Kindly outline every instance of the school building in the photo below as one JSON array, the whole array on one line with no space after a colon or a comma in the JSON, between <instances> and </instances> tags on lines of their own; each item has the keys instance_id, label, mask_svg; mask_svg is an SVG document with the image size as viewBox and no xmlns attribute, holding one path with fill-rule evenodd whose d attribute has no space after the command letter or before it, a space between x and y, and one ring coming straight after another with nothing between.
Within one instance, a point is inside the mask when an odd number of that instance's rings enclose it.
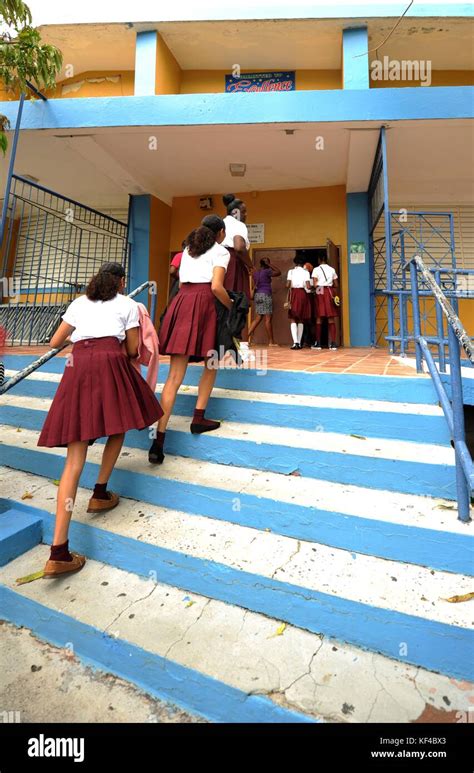
<instances>
[{"instance_id":1,"label":"school building","mask_svg":"<svg viewBox=\"0 0 474 773\"><path fill-rule=\"evenodd\" d=\"M473 144L472 131L474 64L469 4L416 3L400 21L401 6L388 3L344 7L336 3L309 11L296 5L275 16L224 8L212 19L193 10L193 18L173 17L155 21L130 20L118 9L113 20L90 21L77 10L77 23L54 23L40 24L42 39L61 48L65 62L55 91L24 103L4 242L2 275L17 278L19 293L3 295L2 320L15 320L15 341L33 342L46 333L102 258L128 259L131 288L150 278L157 282L159 311L167 302L169 260L205 213L223 214L222 193L233 192L246 201L254 262L267 255L283 269L283 278L274 281L276 341L290 343L284 300L284 275L298 250L305 250L310 263L326 250L340 277L342 305L340 335L343 346L390 346L394 352L410 350L411 309L405 260L418 252L453 297L468 333L474 335L474 306L470 296L470 274L453 273L453 269L474 270ZM18 95L2 93L2 109L14 128L19 110ZM436 324L434 301L422 298L422 314L427 336ZM7 182L7 163L2 165L2 190Z\"/></svg>"},{"instance_id":2,"label":"school building","mask_svg":"<svg viewBox=\"0 0 474 773\"><path fill-rule=\"evenodd\" d=\"M21 127L12 175L7 157L0 166L6 197L0 315L14 345L3 356L7 381L0 389L0 614L3 638L9 641L3 722L157 722L201 719L216 723L313 723L373 723L378 744L380 723L454 723L459 730L473 718L474 684L472 606L473 573L472 496L474 489L474 382L469 362L460 363L459 338L472 365L474 351L449 311L449 370L445 342L448 324L425 273L412 286L405 262L418 254L473 335L474 216L472 127L474 86L473 31L469 4L414 2L401 19L408 2L324 3L299 0L264 13L245 0L208 12L212 0L190 6L187 19L171 4L136 1L105 13L105 0L87 15L81 4L53 3L35 16L44 40L61 48L65 64L55 92L22 100L5 93L0 111ZM167 301L170 258L206 213L225 214L221 196L230 191L246 201L253 262L266 255L283 270L273 283L275 339L285 348L290 342L287 312L283 309L285 273L299 250L310 263L325 252L341 278L341 351L252 349L261 367L219 368L207 416L223 421L216 433L190 434L202 367L190 365L173 409L162 466L148 464L149 432L129 431L109 487L121 497L119 507L98 517L86 510L101 464L101 443L92 444L81 480L70 529L71 548L88 557L84 570L53 585L38 578L53 539L58 482L66 449L38 447L38 437L69 360L65 353L41 356L61 314L105 259L128 264L128 290L156 281L159 313ZM431 375L413 367L415 287L419 290L422 335L416 335L418 366L431 364ZM165 356L160 361L158 394L170 371ZM159 18L153 22L139 7L146 4Z\"/></svg>"}]
</instances>

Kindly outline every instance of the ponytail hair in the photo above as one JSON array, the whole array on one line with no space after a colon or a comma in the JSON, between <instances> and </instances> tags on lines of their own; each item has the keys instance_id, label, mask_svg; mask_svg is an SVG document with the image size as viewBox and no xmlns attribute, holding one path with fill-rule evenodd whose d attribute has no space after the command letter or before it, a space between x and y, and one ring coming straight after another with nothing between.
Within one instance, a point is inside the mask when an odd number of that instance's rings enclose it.
<instances>
[{"instance_id":1,"label":"ponytail hair","mask_svg":"<svg viewBox=\"0 0 474 773\"><path fill-rule=\"evenodd\" d=\"M225 222L220 216L213 214L204 217L201 222L201 226L205 226L211 230L216 236L221 230L225 229Z\"/></svg>"},{"instance_id":2,"label":"ponytail hair","mask_svg":"<svg viewBox=\"0 0 474 773\"><path fill-rule=\"evenodd\" d=\"M235 198L235 195L231 193L225 194L222 198L225 207L228 215L232 214L233 210L240 208L244 202L242 200Z\"/></svg>"},{"instance_id":3,"label":"ponytail hair","mask_svg":"<svg viewBox=\"0 0 474 773\"><path fill-rule=\"evenodd\" d=\"M211 249L216 242L216 235L212 229L204 225L201 225L189 234L186 240L186 245L189 255L194 258L198 258L210 249Z\"/></svg>"},{"instance_id":4,"label":"ponytail hair","mask_svg":"<svg viewBox=\"0 0 474 773\"><path fill-rule=\"evenodd\" d=\"M96 275L92 277L86 289L86 295L89 300L94 301L105 301L112 300L118 294L122 280L126 275L123 266L117 263L111 262L104 264Z\"/></svg>"}]
</instances>

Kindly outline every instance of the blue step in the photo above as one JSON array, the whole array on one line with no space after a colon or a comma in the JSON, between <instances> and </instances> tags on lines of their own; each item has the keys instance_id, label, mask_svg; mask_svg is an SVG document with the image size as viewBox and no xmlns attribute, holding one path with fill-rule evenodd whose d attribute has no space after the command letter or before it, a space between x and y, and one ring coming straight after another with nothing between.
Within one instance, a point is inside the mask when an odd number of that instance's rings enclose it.
<instances>
[{"instance_id":1,"label":"blue step","mask_svg":"<svg viewBox=\"0 0 474 773\"><path fill-rule=\"evenodd\" d=\"M72 520L70 538L77 550L93 560L148 578L151 571L158 582L210 598L239 606L309 631L385 655L391 658L466 680L474 680L474 663L471 657L474 645L474 631L466 628L337 596L252 573L210 560L194 557ZM54 516L45 511L24 507L42 518L45 543L51 543L54 526ZM405 642L404 654L400 655L400 642Z\"/></svg>"},{"instance_id":2,"label":"blue step","mask_svg":"<svg viewBox=\"0 0 474 773\"><path fill-rule=\"evenodd\" d=\"M454 466L432 463L428 460L412 461L398 460L375 456L368 456L292 447L279 443L259 443L248 440L232 439L209 434L204 438L190 433L167 430L166 453L215 463L289 474L297 470L302 476L345 484L366 486L371 488L451 499L456 498ZM47 416L45 411L6 405L0 408L0 420L2 424L40 431ZM150 442L147 431L132 431L127 433L126 445L133 448L140 448L147 452ZM9 465L9 453L4 449L0 454L2 464Z\"/></svg>"},{"instance_id":3,"label":"blue step","mask_svg":"<svg viewBox=\"0 0 474 773\"><path fill-rule=\"evenodd\" d=\"M298 371L270 370L260 373L254 370L230 370L220 369L217 374L216 387L255 392L339 397L344 398L361 398L386 401L429 404L438 404L438 399L430 378L426 376L398 377L351 374L310 373ZM23 355L6 355L4 359L6 369L19 370L34 361L34 357ZM57 356L44 365L39 372L60 374L64 370L66 358ZM202 370L202 366L189 366L183 384L197 386ZM161 364L159 371L159 382L165 382L169 368L168 364Z\"/></svg>"},{"instance_id":4,"label":"blue step","mask_svg":"<svg viewBox=\"0 0 474 773\"><path fill-rule=\"evenodd\" d=\"M324 431L417 442L422 438L424 442L447 445L451 442L445 416L422 415L406 412L377 411L362 408L316 407L237 399L230 397L210 398L207 415L226 421L262 424L295 429L313 429L320 426ZM25 379L16 386L11 394L27 397L53 399L58 384L54 382ZM197 396L180 393L173 408L176 415L192 416Z\"/></svg>"}]
</instances>

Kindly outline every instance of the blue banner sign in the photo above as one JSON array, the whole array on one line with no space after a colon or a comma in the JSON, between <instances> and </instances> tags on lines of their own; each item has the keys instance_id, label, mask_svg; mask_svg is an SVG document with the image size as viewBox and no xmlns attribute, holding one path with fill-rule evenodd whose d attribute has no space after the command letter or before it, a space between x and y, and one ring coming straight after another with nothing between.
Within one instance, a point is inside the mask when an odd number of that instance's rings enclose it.
<instances>
[{"instance_id":1,"label":"blue banner sign","mask_svg":"<svg viewBox=\"0 0 474 773\"><path fill-rule=\"evenodd\" d=\"M234 93L237 92L257 92L280 91L288 91L295 90L295 71L290 72L274 72L244 73L239 77L228 75L225 76L225 91Z\"/></svg>"}]
</instances>

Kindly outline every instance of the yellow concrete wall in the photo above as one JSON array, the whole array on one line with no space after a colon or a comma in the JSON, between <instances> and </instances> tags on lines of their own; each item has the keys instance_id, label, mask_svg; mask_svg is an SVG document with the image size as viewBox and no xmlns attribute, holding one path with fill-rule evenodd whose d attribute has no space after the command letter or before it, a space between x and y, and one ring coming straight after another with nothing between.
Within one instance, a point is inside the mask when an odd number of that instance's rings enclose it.
<instances>
[{"instance_id":1,"label":"yellow concrete wall","mask_svg":"<svg viewBox=\"0 0 474 773\"><path fill-rule=\"evenodd\" d=\"M276 191L259 191L255 196L248 192L235 194L246 202L248 210L248 223L265 223L265 243L255 246L259 248L296 248L324 246L328 237L340 248L341 260L341 284L344 298L343 311L343 335L347 346L350 339L349 320L347 261L346 191L344 186ZM198 197L174 197L172 207L170 251L179 250L182 241L190 231L198 225L204 214L214 213L225 216L221 193L212 195L215 209L209 212L201 212Z\"/></svg>"},{"instance_id":2,"label":"yellow concrete wall","mask_svg":"<svg viewBox=\"0 0 474 773\"><path fill-rule=\"evenodd\" d=\"M474 70L468 70L463 71L452 70L450 71L432 71L431 76L431 86L453 86L474 85ZM387 88L410 87L421 86L420 81L404 81L374 80L370 79L370 86L374 88Z\"/></svg>"},{"instance_id":3,"label":"yellow concrete wall","mask_svg":"<svg viewBox=\"0 0 474 773\"><path fill-rule=\"evenodd\" d=\"M72 77L64 79L58 82L55 89L45 90L45 95L49 98L69 98L123 96L131 96L134 92L134 71L89 71L77 74ZM0 101L18 100L19 94L5 90L0 83Z\"/></svg>"},{"instance_id":4,"label":"yellow concrete wall","mask_svg":"<svg viewBox=\"0 0 474 773\"><path fill-rule=\"evenodd\" d=\"M134 92L134 71L92 71L77 74L73 77L65 79L58 83L56 89L47 92L47 97L54 98L98 97L121 96L131 96Z\"/></svg>"},{"instance_id":5,"label":"yellow concrete wall","mask_svg":"<svg viewBox=\"0 0 474 773\"><path fill-rule=\"evenodd\" d=\"M157 40L156 75L155 90L156 95L175 94L180 94L181 78L181 70L175 58L159 34L158 33Z\"/></svg>"},{"instance_id":6,"label":"yellow concrete wall","mask_svg":"<svg viewBox=\"0 0 474 773\"><path fill-rule=\"evenodd\" d=\"M474 299L459 299L459 316L468 334L472 338L474 338Z\"/></svg>"},{"instance_id":7,"label":"yellow concrete wall","mask_svg":"<svg viewBox=\"0 0 474 773\"><path fill-rule=\"evenodd\" d=\"M181 77L181 93L220 93L224 92L225 86L225 75L230 73L230 70L183 70ZM342 72L338 70L298 70L296 73L296 90L342 89ZM254 72L258 70L243 70L242 73L249 72Z\"/></svg>"},{"instance_id":8,"label":"yellow concrete wall","mask_svg":"<svg viewBox=\"0 0 474 773\"><path fill-rule=\"evenodd\" d=\"M171 207L167 205L158 198L151 196L151 206L150 219L151 223L150 234L149 279L156 282L158 289L158 317L166 306L168 295L169 269L170 259L170 243L171 221L172 212Z\"/></svg>"}]
</instances>

